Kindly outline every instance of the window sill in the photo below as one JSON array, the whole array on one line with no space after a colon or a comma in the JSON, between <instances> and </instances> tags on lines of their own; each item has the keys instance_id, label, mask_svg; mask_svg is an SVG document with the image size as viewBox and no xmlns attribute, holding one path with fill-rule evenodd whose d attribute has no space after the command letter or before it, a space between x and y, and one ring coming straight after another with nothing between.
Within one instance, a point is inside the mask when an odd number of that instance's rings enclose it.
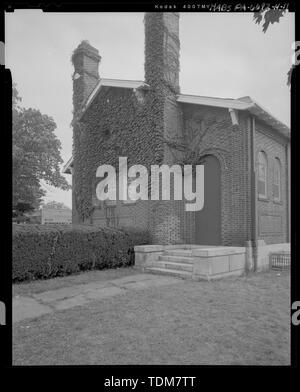
<instances>
[{"instance_id":1,"label":"window sill","mask_svg":"<svg viewBox=\"0 0 300 392\"><path fill-rule=\"evenodd\" d=\"M104 203L105 207L116 207L117 205L118 204L114 201L109 201L105 200Z\"/></svg>"},{"instance_id":2,"label":"window sill","mask_svg":"<svg viewBox=\"0 0 300 392\"><path fill-rule=\"evenodd\" d=\"M283 204L282 200L275 200L274 198L273 203L279 205L283 205Z\"/></svg>"},{"instance_id":3,"label":"window sill","mask_svg":"<svg viewBox=\"0 0 300 392\"><path fill-rule=\"evenodd\" d=\"M132 201L124 201L123 199L122 204L123 205L127 206L134 205L138 202L136 200Z\"/></svg>"},{"instance_id":4,"label":"window sill","mask_svg":"<svg viewBox=\"0 0 300 392\"><path fill-rule=\"evenodd\" d=\"M258 196L258 200L264 202L269 202L270 200L270 199L266 197Z\"/></svg>"}]
</instances>

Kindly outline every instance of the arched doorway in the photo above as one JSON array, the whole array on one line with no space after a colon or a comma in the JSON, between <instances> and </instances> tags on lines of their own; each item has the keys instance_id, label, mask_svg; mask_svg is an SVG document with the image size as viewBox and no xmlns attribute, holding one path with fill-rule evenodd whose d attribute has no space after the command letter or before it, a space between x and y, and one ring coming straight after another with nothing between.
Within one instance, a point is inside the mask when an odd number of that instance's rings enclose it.
<instances>
[{"instance_id":1,"label":"arched doorway","mask_svg":"<svg viewBox=\"0 0 300 392\"><path fill-rule=\"evenodd\" d=\"M214 155L208 155L201 159L201 164L204 164L204 206L202 210L195 213L195 240L196 244L207 245L221 245L221 169L219 161Z\"/></svg>"}]
</instances>

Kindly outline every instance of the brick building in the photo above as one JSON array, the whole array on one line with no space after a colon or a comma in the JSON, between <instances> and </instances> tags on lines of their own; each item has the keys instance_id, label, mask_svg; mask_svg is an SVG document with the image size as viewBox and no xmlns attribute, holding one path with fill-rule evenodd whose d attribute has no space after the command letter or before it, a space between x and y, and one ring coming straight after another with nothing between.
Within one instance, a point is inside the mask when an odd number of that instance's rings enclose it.
<instances>
[{"instance_id":1,"label":"brick building","mask_svg":"<svg viewBox=\"0 0 300 392\"><path fill-rule=\"evenodd\" d=\"M179 77L179 13L146 13L144 18L145 30L145 81L136 81L105 79L99 78L98 67L101 59L97 50L84 40L74 51L72 59L74 65L73 86L74 117L73 122L73 156L64 168L64 173L72 173L73 187L73 222L90 223L103 226L107 225L123 227L132 226L150 230L153 244L194 244L236 246L249 246L256 255L256 264L260 247L269 251L290 241L290 218L289 178L290 164L290 129L249 97L228 99L180 94ZM119 155L128 157L128 165L141 164L148 167L152 164L175 164L181 162L205 165L204 208L196 212L185 212L184 201L171 200L124 202L101 202L97 200L95 191L97 183L96 172L98 165L109 164L116 166Z\"/></svg>"}]
</instances>

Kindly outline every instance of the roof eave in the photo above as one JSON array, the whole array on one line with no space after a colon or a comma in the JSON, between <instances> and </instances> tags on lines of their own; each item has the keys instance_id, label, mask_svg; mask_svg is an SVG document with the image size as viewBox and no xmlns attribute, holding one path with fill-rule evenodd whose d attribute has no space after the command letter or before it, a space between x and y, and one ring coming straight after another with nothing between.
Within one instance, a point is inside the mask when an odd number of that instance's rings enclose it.
<instances>
[{"instance_id":1,"label":"roof eave","mask_svg":"<svg viewBox=\"0 0 300 392\"><path fill-rule=\"evenodd\" d=\"M260 120L264 122L277 131L278 133L287 138L290 139L290 128L286 125L277 119L267 111L259 105L257 103L253 103L248 109L249 112L254 115Z\"/></svg>"},{"instance_id":2,"label":"roof eave","mask_svg":"<svg viewBox=\"0 0 300 392\"><path fill-rule=\"evenodd\" d=\"M207 106L229 109L243 110L248 108L249 104L248 104L244 102L232 99L224 98L201 97L181 94L177 96L177 102L183 103L200 105Z\"/></svg>"},{"instance_id":3,"label":"roof eave","mask_svg":"<svg viewBox=\"0 0 300 392\"><path fill-rule=\"evenodd\" d=\"M143 90L141 89L149 90L150 86L146 83L144 81L140 81L112 79L100 79L96 86L87 99L82 108L81 111L78 116L79 121L82 120L84 115L98 94L102 86L104 87L115 88L120 88L136 90ZM108 80L116 83L114 84L115 83L109 84ZM124 86L124 82L127 82L127 86L126 83ZM121 84L117 85L119 81Z\"/></svg>"},{"instance_id":4,"label":"roof eave","mask_svg":"<svg viewBox=\"0 0 300 392\"><path fill-rule=\"evenodd\" d=\"M71 157L63 167L62 172L65 174L72 174L73 160L73 156L71 156Z\"/></svg>"},{"instance_id":5,"label":"roof eave","mask_svg":"<svg viewBox=\"0 0 300 392\"><path fill-rule=\"evenodd\" d=\"M270 126L275 130L286 138L290 139L290 131L289 127L277 119L265 109L263 108L250 98L247 101L235 99L217 98L186 95L181 94L177 96L177 101L181 103L192 104L206 106L215 107L238 110L247 111L256 116L262 121L266 122Z\"/></svg>"}]
</instances>

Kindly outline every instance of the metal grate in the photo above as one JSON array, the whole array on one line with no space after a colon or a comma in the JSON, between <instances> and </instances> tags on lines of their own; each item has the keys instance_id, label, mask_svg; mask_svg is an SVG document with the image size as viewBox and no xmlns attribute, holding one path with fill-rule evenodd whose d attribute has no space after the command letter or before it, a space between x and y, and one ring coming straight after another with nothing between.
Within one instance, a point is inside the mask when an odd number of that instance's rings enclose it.
<instances>
[{"instance_id":1,"label":"metal grate","mask_svg":"<svg viewBox=\"0 0 300 392\"><path fill-rule=\"evenodd\" d=\"M285 270L290 268L291 262L290 256L290 252L286 251L281 251L283 252L279 252L270 254L270 268L274 270Z\"/></svg>"}]
</instances>

